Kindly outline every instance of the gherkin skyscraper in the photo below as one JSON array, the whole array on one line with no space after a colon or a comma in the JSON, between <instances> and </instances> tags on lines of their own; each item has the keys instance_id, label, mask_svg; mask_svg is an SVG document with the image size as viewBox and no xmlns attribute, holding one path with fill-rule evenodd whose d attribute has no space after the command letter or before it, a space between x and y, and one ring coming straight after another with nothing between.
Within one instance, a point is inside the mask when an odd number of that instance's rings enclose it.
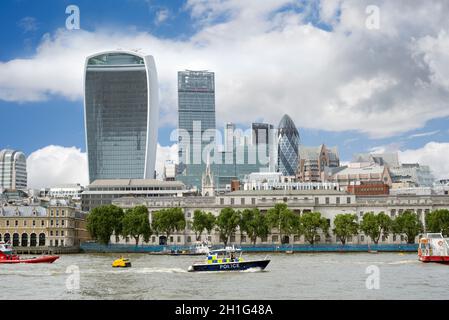
<instances>
[{"instance_id":1,"label":"gherkin skyscraper","mask_svg":"<svg viewBox=\"0 0 449 320\"><path fill-rule=\"evenodd\" d=\"M299 161L299 146L300 140L299 133L292 119L286 114L281 120L278 127L278 171L282 173L285 176L295 176L297 169Z\"/></svg>"}]
</instances>

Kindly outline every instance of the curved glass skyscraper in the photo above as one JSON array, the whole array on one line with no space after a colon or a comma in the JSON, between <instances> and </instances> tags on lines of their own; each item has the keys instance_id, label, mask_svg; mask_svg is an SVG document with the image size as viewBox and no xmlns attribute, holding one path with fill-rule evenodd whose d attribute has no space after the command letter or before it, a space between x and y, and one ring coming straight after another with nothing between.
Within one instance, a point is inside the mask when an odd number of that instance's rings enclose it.
<instances>
[{"instance_id":1,"label":"curved glass skyscraper","mask_svg":"<svg viewBox=\"0 0 449 320\"><path fill-rule=\"evenodd\" d=\"M26 157L22 152L14 150L5 149L0 151L0 189L11 189L15 190L20 189L27 189L27 180Z\"/></svg>"},{"instance_id":2,"label":"curved glass skyscraper","mask_svg":"<svg viewBox=\"0 0 449 320\"><path fill-rule=\"evenodd\" d=\"M288 115L284 115L279 124L278 135L278 171L282 173L285 176L295 176L297 170L299 159L299 146L300 140L299 133L292 119Z\"/></svg>"},{"instance_id":3,"label":"curved glass skyscraper","mask_svg":"<svg viewBox=\"0 0 449 320\"><path fill-rule=\"evenodd\" d=\"M85 93L85 114L86 146L88 155L89 177L90 182L99 179L154 178L159 110L158 103L158 85L157 74L153 57L130 51L120 51L101 52L86 58L84 87Z\"/></svg>"}]
</instances>

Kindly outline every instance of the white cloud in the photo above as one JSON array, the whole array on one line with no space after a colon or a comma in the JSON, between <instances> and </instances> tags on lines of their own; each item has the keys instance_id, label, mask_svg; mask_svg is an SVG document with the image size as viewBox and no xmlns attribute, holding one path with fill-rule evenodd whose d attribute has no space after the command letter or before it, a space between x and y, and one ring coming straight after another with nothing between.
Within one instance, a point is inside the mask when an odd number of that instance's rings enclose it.
<instances>
[{"instance_id":1,"label":"white cloud","mask_svg":"<svg viewBox=\"0 0 449 320\"><path fill-rule=\"evenodd\" d=\"M439 133L441 131L439 130L435 130L435 131L420 133L413 134L408 137L410 139L416 138L425 137L431 136Z\"/></svg>"},{"instance_id":2,"label":"white cloud","mask_svg":"<svg viewBox=\"0 0 449 320\"><path fill-rule=\"evenodd\" d=\"M18 23L19 26L23 29L24 33L36 31L38 30L38 24L36 18L27 16L27 17L22 18Z\"/></svg>"},{"instance_id":3,"label":"white cloud","mask_svg":"<svg viewBox=\"0 0 449 320\"><path fill-rule=\"evenodd\" d=\"M84 185L88 185L88 179L87 158L86 154L81 152L81 150L75 147L66 147L50 145L34 152L27 158L28 184L29 188L37 188L50 187L62 184L77 183Z\"/></svg>"},{"instance_id":4,"label":"white cloud","mask_svg":"<svg viewBox=\"0 0 449 320\"><path fill-rule=\"evenodd\" d=\"M33 152L27 159L28 183L29 188L37 188L50 187L63 184L76 183L83 185L88 185L88 175L87 154L83 152L78 148L74 147L66 147L51 145ZM170 146L160 146L159 143L157 147L156 170L158 173L162 173L166 159L177 162L177 144Z\"/></svg>"},{"instance_id":5,"label":"white cloud","mask_svg":"<svg viewBox=\"0 0 449 320\"><path fill-rule=\"evenodd\" d=\"M438 179L449 178L449 143L428 142L424 147L417 149L412 149L399 152L399 160L403 163L418 163L421 165L429 165L435 177Z\"/></svg>"},{"instance_id":6,"label":"white cloud","mask_svg":"<svg viewBox=\"0 0 449 320\"><path fill-rule=\"evenodd\" d=\"M229 121L247 124L258 118L277 124L283 113L289 113L298 127L339 131L351 129L378 138L392 136L422 127L431 119L449 116L449 59L446 53L449 46L449 21L446 17L449 12L449 2L434 0L424 2L416 0L383 1L361 0L321 1L321 20L331 23L334 29L328 32L312 26L305 17L312 11L309 5L298 11L298 2L290 0L212 0L189 0L185 6L199 27L199 31L188 40L161 39L145 32L98 29L94 32L57 30L54 34L44 36L34 56L28 59L17 59L0 63L0 99L11 101L32 101L48 99L55 95L82 101L82 72L85 56L97 51L119 48L141 48L155 57L160 81L161 95L161 124L177 125L177 71L185 69L208 69L216 72L216 96L217 124ZM381 11L381 29L369 30L365 27L366 5L377 4ZM336 20L338 10L342 15Z\"/></svg>"}]
</instances>

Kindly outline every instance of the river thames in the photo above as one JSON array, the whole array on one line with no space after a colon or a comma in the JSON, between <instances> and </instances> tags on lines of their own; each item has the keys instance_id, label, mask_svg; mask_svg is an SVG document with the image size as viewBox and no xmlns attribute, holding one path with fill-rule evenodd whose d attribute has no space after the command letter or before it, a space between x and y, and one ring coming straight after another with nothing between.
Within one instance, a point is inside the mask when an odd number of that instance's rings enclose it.
<instances>
[{"instance_id":1,"label":"river thames","mask_svg":"<svg viewBox=\"0 0 449 320\"><path fill-rule=\"evenodd\" d=\"M437 264L425 264L418 261L416 254L382 253L375 254L365 253L347 253L281 254L277 253L268 255L272 260L265 271L202 273L187 272L187 266L203 257L185 256L160 256L144 254L133 254L125 255L131 259L132 267L125 269L113 269L110 264L119 255L107 254L87 254L63 255L54 264L38 264L0 265L0 278L1 284L0 299L183 299L371 299L449 299L449 266ZM247 259L264 258L265 254L246 254Z\"/></svg>"}]
</instances>

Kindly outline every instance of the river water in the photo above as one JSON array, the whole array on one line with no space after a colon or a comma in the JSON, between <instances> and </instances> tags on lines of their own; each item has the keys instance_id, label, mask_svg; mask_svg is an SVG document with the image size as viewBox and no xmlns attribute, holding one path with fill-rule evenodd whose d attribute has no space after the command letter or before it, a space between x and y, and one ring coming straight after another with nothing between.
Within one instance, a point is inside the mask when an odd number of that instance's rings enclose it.
<instances>
[{"instance_id":1,"label":"river water","mask_svg":"<svg viewBox=\"0 0 449 320\"><path fill-rule=\"evenodd\" d=\"M111 254L87 254L63 255L54 264L38 264L0 265L0 299L183 299L362 299L449 299L449 266L437 264L425 264L418 261L416 254L382 253L375 254L365 253L325 253L307 254L301 253L289 254L276 253L268 255L272 260L265 271L226 272L212 273L191 273L186 271L189 265L203 257L185 256L160 256L144 254L128 254L133 266L127 269L113 269L110 264L118 256ZM265 254L245 254L245 259L264 258Z\"/></svg>"}]
</instances>

